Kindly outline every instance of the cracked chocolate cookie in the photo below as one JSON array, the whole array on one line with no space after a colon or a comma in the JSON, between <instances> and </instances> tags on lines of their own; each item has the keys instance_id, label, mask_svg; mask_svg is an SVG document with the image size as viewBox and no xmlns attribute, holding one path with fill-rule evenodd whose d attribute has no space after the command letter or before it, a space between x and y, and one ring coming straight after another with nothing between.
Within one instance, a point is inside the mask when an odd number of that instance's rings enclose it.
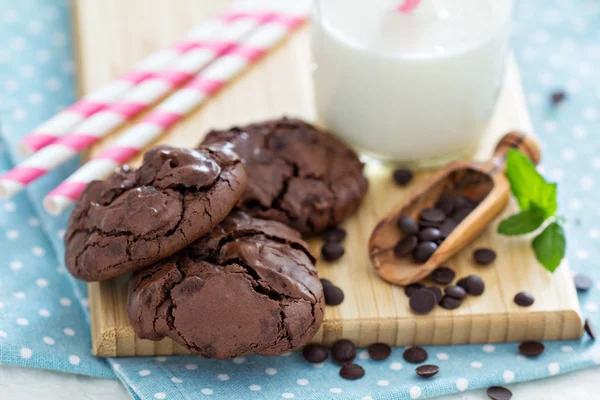
<instances>
[{"instance_id":1,"label":"cracked chocolate cookie","mask_svg":"<svg viewBox=\"0 0 600 400\"><path fill-rule=\"evenodd\" d=\"M314 264L314 260L298 232L278 222L254 218L243 212L235 211L210 233L178 253L134 274L129 289L127 312L137 336L144 339L159 340L167 336L203 357L224 359L250 354L277 355L307 343L317 331L323 318L323 289Z\"/></svg>"},{"instance_id":2,"label":"cracked chocolate cookie","mask_svg":"<svg viewBox=\"0 0 600 400\"><path fill-rule=\"evenodd\" d=\"M303 234L314 234L322 231L330 226L335 226L357 210L367 190L367 181L362 172L363 165L354 152L334 136L300 120L284 118L221 131L211 131L202 144L213 144L226 141L231 143L235 152L239 154L248 170L249 180L247 189L238 206L253 216L280 221L298 230Z\"/></svg>"},{"instance_id":3,"label":"cracked chocolate cookie","mask_svg":"<svg viewBox=\"0 0 600 400\"><path fill-rule=\"evenodd\" d=\"M236 154L226 147L201 147L196 150L159 146L147 151L139 169L122 168L104 181L94 181L87 186L70 217L65 240L66 247L65 262L68 269L76 278L88 281L106 280L154 263L179 251L208 232L227 216L244 191L247 183L246 171Z\"/></svg>"}]
</instances>

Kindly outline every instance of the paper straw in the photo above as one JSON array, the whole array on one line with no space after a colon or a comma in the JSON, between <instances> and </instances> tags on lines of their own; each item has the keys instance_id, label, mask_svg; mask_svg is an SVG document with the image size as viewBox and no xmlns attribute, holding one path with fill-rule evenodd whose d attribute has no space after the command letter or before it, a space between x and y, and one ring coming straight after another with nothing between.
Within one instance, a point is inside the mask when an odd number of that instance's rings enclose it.
<instances>
[{"instance_id":1,"label":"paper straw","mask_svg":"<svg viewBox=\"0 0 600 400\"><path fill-rule=\"evenodd\" d=\"M81 99L65 110L48 120L22 139L19 148L22 154L30 155L51 144L70 133L90 117L106 110L102 119L106 120L115 116L106 114L116 112L121 117L128 119L133 111L138 110L127 107L131 103L139 100L139 96L148 92L152 92L151 86L157 87L161 85L161 80L183 79L185 75L168 74L173 71L194 72L184 70L188 63L196 57L202 58L211 52L205 50L200 52L196 49L203 47L208 47L212 44L225 46L223 34L234 21L252 18L264 18L265 9L256 8L256 4L246 2L237 2L228 11L213 19L206 21L189 31L184 39L165 49L155 52L133 67L131 71ZM137 90L137 95L131 92L150 79L154 81L145 87ZM89 124L93 126L101 122L97 119ZM142 105L146 105L151 101L145 101ZM118 102L127 103L119 106ZM109 110L115 104L115 109ZM194 53L205 53L200 55Z\"/></svg>"},{"instance_id":2,"label":"paper straw","mask_svg":"<svg viewBox=\"0 0 600 400\"><path fill-rule=\"evenodd\" d=\"M416 8L417 8L421 1L422 0L404 0L402 4L397 7L396 10L400 12L405 14L409 14Z\"/></svg>"},{"instance_id":3,"label":"paper straw","mask_svg":"<svg viewBox=\"0 0 600 400\"><path fill-rule=\"evenodd\" d=\"M306 14L287 15L286 17L276 15L245 40L209 66L194 79L159 105L139 123L128 130L109 147L100 154L89 161L43 199L46 210L53 215L59 214L79 198L86 185L93 180L104 179L113 172L115 168L134 157L194 109L201 105L222 87L263 56L267 51L275 46L299 25L303 22Z\"/></svg>"},{"instance_id":4,"label":"paper straw","mask_svg":"<svg viewBox=\"0 0 600 400\"><path fill-rule=\"evenodd\" d=\"M142 83L127 95L126 101L115 103L106 110L99 113L86 120L72 132L34 154L0 178L0 196L7 198L17 193L29 184L89 147L146 109L157 100L190 79L206 65L217 57L236 48L240 40L257 27L270 21L278 21L283 24L290 19L287 15L270 12L244 14L246 17L237 20L229 25L221 41L191 51L181 58L177 64L178 70L167 71L154 78Z\"/></svg>"}]
</instances>

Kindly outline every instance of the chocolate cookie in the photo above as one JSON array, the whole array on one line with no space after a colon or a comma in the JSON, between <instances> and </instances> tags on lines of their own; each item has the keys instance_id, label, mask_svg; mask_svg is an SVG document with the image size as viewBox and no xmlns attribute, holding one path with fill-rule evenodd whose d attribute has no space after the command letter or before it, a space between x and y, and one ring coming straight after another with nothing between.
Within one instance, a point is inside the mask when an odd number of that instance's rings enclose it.
<instances>
[{"instance_id":1,"label":"chocolate cookie","mask_svg":"<svg viewBox=\"0 0 600 400\"><path fill-rule=\"evenodd\" d=\"M167 336L203 357L224 359L250 354L277 355L307 343L317 331L323 318L323 289L306 243L302 241L299 233L278 222L254 218L241 211L233 213L207 235L173 256L135 273L130 285L127 311L138 338L159 340Z\"/></svg>"},{"instance_id":2,"label":"chocolate cookie","mask_svg":"<svg viewBox=\"0 0 600 400\"><path fill-rule=\"evenodd\" d=\"M298 230L304 234L315 234L331 226L335 226L357 210L367 190L367 179L362 175L363 165L354 152L334 136L300 120L284 118L221 131L211 131L202 144L213 144L226 141L231 143L235 152L239 154L248 169L249 180L247 189L238 206L253 216L280 221Z\"/></svg>"},{"instance_id":3,"label":"chocolate cookie","mask_svg":"<svg viewBox=\"0 0 600 400\"><path fill-rule=\"evenodd\" d=\"M104 181L94 181L87 186L70 217L68 229L65 238L66 246L65 263L70 272L77 278L89 281L105 280L154 263L179 251L208 232L226 217L245 190L247 179L245 168L235 153L225 147L202 147L197 150L158 146L146 152L140 169L122 168Z\"/></svg>"}]
</instances>

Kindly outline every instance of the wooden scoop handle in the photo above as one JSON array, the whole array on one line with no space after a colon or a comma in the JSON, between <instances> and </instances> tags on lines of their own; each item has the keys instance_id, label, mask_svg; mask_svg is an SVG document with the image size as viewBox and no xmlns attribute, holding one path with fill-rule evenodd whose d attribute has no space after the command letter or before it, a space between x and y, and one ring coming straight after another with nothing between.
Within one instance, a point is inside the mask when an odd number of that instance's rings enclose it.
<instances>
[{"instance_id":1,"label":"wooden scoop handle","mask_svg":"<svg viewBox=\"0 0 600 400\"><path fill-rule=\"evenodd\" d=\"M516 149L528 156L533 163L537 165L539 163L541 156L541 150L536 140L529 135L518 131L514 131L506 134L499 142L495 149L492 161L499 171L504 170L503 169L508 151L512 148Z\"/></svg>"}]
</instances>

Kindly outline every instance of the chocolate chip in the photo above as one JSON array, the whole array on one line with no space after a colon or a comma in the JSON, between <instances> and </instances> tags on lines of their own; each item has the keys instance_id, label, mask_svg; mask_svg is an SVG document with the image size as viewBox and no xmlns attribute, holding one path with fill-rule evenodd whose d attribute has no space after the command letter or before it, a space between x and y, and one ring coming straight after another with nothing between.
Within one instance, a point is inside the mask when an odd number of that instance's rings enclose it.
<instances>
[{"instance_id":1,"label":"chocolate chip","mask_svg":"<svg viewBox=\"0 0 600 400\"><path fill-rule=\"evenodd\" d=\"M431 292L435 295L437 303L439 303L441 300L443 296L442 291L439 287L435 286L430 286L425 289L432 291Z\"/></svg>"},{"instance_id":2,"label":"chocolate chip","mask_svg":"<svg viewBox=\"0 0 600 400\"><path fill-rule=\"evenodd\" d=\"M456 309L461 306L462 301L459 299L454 298L447 295L444 295L439 303L442 308L449 310L453 310Z\"/></svg>"},{"instance_id":3,"label":"chocolate chip","mask_svg":"<svg viewBox=\"0 0 600 400\"><path fill-rule=\"evenodd\" d=\"M335 261L342 257L345 251L342 245L338 243L334 242L326 242L321 249L321 254L324 260L329 261Z\"/></svg>"},{"instance_id":4,"label":"chocolate chip","mask_svg":"<svg viewBox=\"0 0 600 400\"><path fill-rule=\"evenodd\" d=\"M347 234L345 230L339 227L331 227L324 231L323 234L325 241L330 242L335 242L340 243L346 238Z\"/></svg>"},{"instance_id":5,"label":"chocolate chip","mask_svg":"<svg viewBox=\"0 0 600 400\"><path fill-rule=\"evenodd\" d=\"M511 391L503 387L495 386L487 388L487 395L490 399L495 400L509 400L511 399L513 395Z\"/></svg>"},{"instance_id":6,"label":"chocolate chip","mask_svg":"<svg viewBox=\"0 0 600 400\"><path fill-rule=\"evenodd\" d=\"M356 348L354 344L350 341L346 339L340 339L334 343L331 349L331 354L333 359L339 364L344 364L352 362L356 356Z\"/></svg>"},{"instance_id":7,"label":"chocolate chip","mask_svg":"<svg viewBox=\"0 0 600 400\"><path fill-rule=\"evenodd\" d=\"M427 360L428 356L427 352L423 348L416 346L406 349L403 354L403 358L409 363L418 364L423 362Z\"/></svg>"},{"instance_id":8,"label":"chocolate chip","mask_svg":"<svg viewBox=\"0 0 600 400\"><path fill-rule=\"evenodd\" d=\"M426 208L421 211L419 215L419 219L423 221L441 223L446 219L446 215L441 209L435 208Z\"/></svg>"},{"instance_id":9,"label":"chocolate chip","mask_svg":"<svg viewBox=\"0 0 600 400\"><path fill-rule=\"evenodd\" d=\"M323 278L320 279L322 286L331 285L329 286L333 285L332 282L327 279Z\"/></svg>"},{"instance_id":10,"label":"chocolate chip","mask_svg":"<svg viewBox=\"0 0 600 400\"><path fill-rule=\"evenodd\" d=\"M412 236L407 236L402 239L398 242L394 248L394 253L396 257L401 258L410 254L414 251L418 244L418 240L416 236L410 235Z\"/></svg>"},{"instance_id":11,"label":"chocolate chip","mask_svg":"<svg viewBox=\"0 0 600 400\"><path fill-rule=\"evenodd\" d=\"M456 274L453 270L447 267L442 266L435 269L430 275L431 279L436 283L441 284L448 284L452 282L455 278Z\"/></svg>"},{"instance_id":12,"label":"chocolate chip","mask_svg":"<svg viewBox=\"0 0 600 400\"><path fill-rule=\"evenodd\" d=\"M323 291L326 305L332 306L336 306L342 303L345 297L342 289L330 283L323 286Z\"/></svg>"},{"instance_id":13,"label":"chocolate chip","mask_svg":"<svg viewBox=\"0 0 600 400\"><path fill-rule=\"evenodd\" d=\"M356 380L362 378L365 374L364 368L356 364L347 364L341 367L339 374L343 378L349 380Z\"/></svg>"},{"instance_id":14,"label":"chocolate chip","mask_svg":"<svg viewBox=\"0 0 600 400\"><path fill-rule=\"evenodd\" d=\"M485 285L483 280L479 276L475 275L469 275L469 276L460 280L457 284L463 288L468 294L473 295L481 295L485 289Z\"/></svg>"},{"instance_id":15,"label":"chocolate chip","mask_svg":"<svg viewBox=\"0 0 600 400\"><path fill-rule=\"evenodd\" d=\"M473 254L475 262L480 265L488 265L495 261L496 257L496 253L492 250L487 248L481 248L476 250L475 250Z\"/></svg>"},{"instance_id":16,"label":"chocolate chip","mask_svg":"<svg viewBox=\"0 0 600 400\"><path fill-rule=\"evenodd\" d=\"M519 292L514 298L514 302L518 305L524 307L526 307L531 306L534 302L534 298L532 294L528 292Z\"/></svg>"},{"instance_id":17,"label":"chocolate chip","mask_svg":"<svg viewBox=\"0 0 600 400\"><path fill-rule=\"evenodd\" d=\"M398 227L401 231L411 235L420 233L419 232L419 225L415 219L409 216L401 216L397 221L397 225Z\"/></svg>"},{"instance_id":18,"label":"chocolate chip","mask_svg":"<svg viewBox=\"0 0 600 400\"><path fill-rule=\"evenodd\" d=\"M459 286L447 286L444 291L446 295L456 299L461 300L465 298L467 294L466 290L463 287Z\"/></svg>"},{"instance_id":19,"label":"chocolate chip","mask_svg":"<svg viewBox=\"0 0 600 400\"><path fill-rule=\"evenodd\" d=\"M391 347L384 343L373 343L366 348L371 359L379 361L386 360L390 355L392 351Z\"/></svg>"},{"instance_id":20,"label":"chocolate chip","mask_svg":"<svg viewBox=\"0 0 600 400\"><path fill-rule=\"evenodd\" d=\"M582 292L588 291L593 284L593 282L592 278L584 274L576 274L574 277L574 282L577 290L580 291L584 291Z\"/></svg>"},{"instance_id":21,"label":"chocolate chip","mask_svg":"<svg viewBox=\"0 0 600 400\"><path fill-rule=\"evenodd\" d=\"M423 365L416 368L416 373L421 377L426 378L430 378L437 374L439 371L439 367L436 365L426 364L428 365Z\"/></svg>"},{"instance_id":22,"label":"chocolate chip","mask_svg":"<svg viewBox=\"0 0 600 400\"><path fill-rule=\"evenodd\" d=\"M416 262L424 263L434 254L438 247L436 243L429 241L425 241L427 242L422 242L418 244L413 253L413 257Z\"/></svg>"},{"instance_id":23,"label":"chocolate chip","mask_svg":"<svg viewBox=\"0 0 600 400\"><path fill-rule=\"evenodd\" d=\"M435 241L441 238L441 234L439 229L434 227L430 227L424 229L419 232L418 236L419 240L424 241Z\"/></svg>"},{"instance_id":24,"label":"chocolate chip","mask_svg":"<svg viewBox=\"0 0 600 400\"><path fill-rule=\"evenodd\" d=\"M542 343L535 341L524 341L519 346L519 352L524 355L528 357L532 357L539 356L544 351L545 347Z\"/></svg>"},{"instance_id":25,"label":"chocolate chip","mask_svg":"<svg viewBox=\"0 0 600 400\"><path fill-rule=\"evenodd\" d=\"M590 337L591 339L595 341L596 337L596 335L595 330L590 320L588 319L585 320L584 328L586 332Z\"/></svg>"},{"instance_id":26,"label":"chocolate chip","mask_svg":"<svg viewBox=\"0 0 600 400\"><path fill-rule=\"evenodd\" d=\"M473 208L467 207L462 207L460 208L456 208L452 214L450 215L450 219L458 223L459 223L465 219L473 210Z\"/></svg>"},{"instance_id":27,"label":"chocolate chip","mask_svg":"<svg viewBox=\"0 0 600 400\"><path fill-rule=\"evenodd\" d=\"M417 290L425 288L423 287L425 286L419 283L412 283L414 284L407 285L404 289L405 295L409 297Z\"/></svg>"},{"instance_id":28,"label":"chocolate chip","mask_svg":"<svg viewBox=\"0 0 600 400\"><path fill-rule=\"evenodd\" d=\"M319 363L325 361L328 357L328 350L326 346L318 344L309 344L303 348L302 352L304 357L308 362L315 363Z\"/></svg>"},{"instance_id":29,"label":"chocolate chip","mask_svg":"<svg viewBox=\"0 0 600 400\"><path fill-rule=\"evenodd\" d=\"M449 195L444 195L439 198L440 199L436 202L435 207L441 210L447 215L449 215L454 209L455 205L455 201L456 201L454 197Z\"/></svg>"},{"instance_id":30,"label":"chocolate chip","mask_svg":"<svg viewBox=\"0 0 600 400\"><path fill-rule=\"evenodd\" d=\"M440 234L442 238L446 238L455 230L458 225L454 220L450 219L446 219L439 227Z\"/></svg>"},{"instance_id":31,"label":"chocolate chip","mask_svg":"<svg viewBox=\"0 0 600 400\"><path fill-rule=\"evenodd\" d=\"M553 92L551 96L551 100L553 105L557 105L564 101L565 100L567 96L565 92L563 91L555 91L557 92Z\"/></svg>"},{"instance_id":32,"label":"chocolate chip","mask_svg":"<svg viewBox=\"0 0 600 400\"><path fill-rule=\"evenodd\" d=\"M427 289L421 289L414 291L411 296L409 302L410 307L414 313L422 315L430 312L436 307L437 301L435 294L431 290Z\"/></svg>"},{"instance_id":33,"label":"chocolate chip","mask_svg":"<svg viewBox=\"0 0 600 400\"><path fill-rule=\"evenodd\" d=\"M441 222L437 222L425 221L421 220L420 222L419 220L419 225L420 229L424 229L432 227L436 228L440 229L439 228L442 224Z\"/></svg>"},{"instance_id":34,"label":"chocolate chip","mask_svg":"<svg viewBox=\"0 0 600 400\"><path fill-rule=\"evenodd\" d=\"M401 186L404 186L411 182L413 178L413 172L409 169L402 168L394 170L393 174L393 178L396 183Z\"/></svg>"}]
</instances>

